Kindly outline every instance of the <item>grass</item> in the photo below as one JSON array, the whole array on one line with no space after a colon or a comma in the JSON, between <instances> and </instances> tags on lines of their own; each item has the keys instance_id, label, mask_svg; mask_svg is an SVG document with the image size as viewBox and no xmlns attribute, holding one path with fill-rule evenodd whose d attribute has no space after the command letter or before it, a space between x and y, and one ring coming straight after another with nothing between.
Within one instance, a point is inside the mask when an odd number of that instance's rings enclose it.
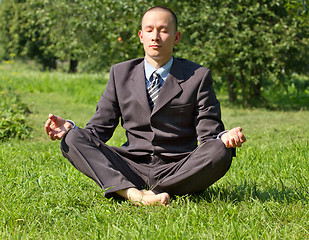
<instances>
[{"instance_id":1,"label":"grass","mask_svg":"<svg viewBox=\"0 0 309 240\"><path fill-rule=\"evenodd\" d=\"M75 120L78 125L83 127L91 117L95 109L95 104L100 96L108 78L108 74L81 74L69 75L57 72L51 73L28 69L28 65L18 64L0 64L0 86L10 86L21 96L21 100L28 105L32 113L27 118L27 122L33 130L30 138L26 140L13 140L0 143L0 239L290 239L309 239L309 189L308 184L309 160L309 111L270 111L263 109L244 109L222 106L223 118L227 128L239 125L243 127L248 140L246 144L238 150L229 172L218 182L200 195L174 197L169 207L134 207L129 202L104 198L102 190L91 180L80 173L61 155L58 142L52 142L45 135L43 126L50 112ZM119 127L108 144L120 146L125 140L123 132Z\"/></svg>"}]
</instances>

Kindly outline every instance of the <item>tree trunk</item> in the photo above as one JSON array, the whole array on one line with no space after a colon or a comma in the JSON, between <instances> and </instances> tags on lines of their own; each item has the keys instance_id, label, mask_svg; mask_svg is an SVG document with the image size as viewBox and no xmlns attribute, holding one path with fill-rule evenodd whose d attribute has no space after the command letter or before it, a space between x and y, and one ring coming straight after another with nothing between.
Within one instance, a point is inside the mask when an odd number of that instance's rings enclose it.
<instances>
[{"instance_id":1,"label":"tree trunk","mask_svg":"<svg viewBox=\"0 0 309 240\"><path fill-rule=\"evenodd\" d=\"M47 70L56 70L57 68L57 63L55 58L47 58L49 59L45 58L47 59L42 59L41 62L42 62L44 71Z\"/></svg>"},{"instance_id":2,"label":"tree trunk","mask_svg":"<svg viewBox=\"0 0 309 240\"><path fill-rule=\"evenodd\" d=\"M69 73L76 73L77 72L78 60L71 60L73 59L70 60Z\"/></svg>"},{"instance_id":3,"label":"tree trunk","mask_svg":"<svg viewBox=\"0 0 309 240\"><path fill-rule=\"evenodd\" d=\"M249 105L254 106L261 106L263 103L263 99L261 93L261 83L260 81L257 83L251 82L250 85L249 95L247 97L247 101Z\"/></svg>"},{"instance_id":4,"label":"tree trunk","mask_svg":"<svg viewBox=\"0 0 309 240\"><path fill-rule=\"evenodd\" d=\"M234 103L236 100L237 99L236 90L234 78L234 76L230 74L229 74L225 77L227 77L227 86L229 97L229 101L232 103Z\"/></svg>"},{"instance_id":5,"label":"tree trunk","mask_svg":"<svg viewBox=\"0 0 309 240\"><path fill-rule=\"evenodd\" d=\"M259 83L253 84L253 98L256 100L261 100L261 81L257 82Z\"/></svg>"},{"instance_id":6,"label":"tree trunk","mask_svg":"<svg viewBox=\"0 0 309 240\"><path fill-rule=\"evenodd\" d=\"M248 106L248 96L246 86L246 81L245 76L242 71L240 71L241 77L240 81L242 92L242 105L244 106Z\"/></svg>"}]
</instances>

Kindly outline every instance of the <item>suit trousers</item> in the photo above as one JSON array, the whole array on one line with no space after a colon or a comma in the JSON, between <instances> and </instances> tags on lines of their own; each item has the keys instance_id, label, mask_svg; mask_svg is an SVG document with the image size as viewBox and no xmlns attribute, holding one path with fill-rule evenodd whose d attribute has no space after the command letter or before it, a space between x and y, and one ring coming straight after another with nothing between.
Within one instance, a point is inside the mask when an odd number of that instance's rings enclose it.
<instances>
[{"instance_id":1,"label":"suit trousers","mask_svg":"<svg viewBox=\"0 0 309 240\"><path fill-rule=\"evenodd\" d=\"M224 176L230 167L232 160L232 151L226 147L220 139L212 139L200 144L195 150L189 153L180 154L176 157L171 157L152 155L129 157L125 156L118 151L116 147L110 147L90 133L86 130L77 128L70 131L61 141L61 149L63 154L73 165L78 170L94 180L104 191L106 197L117 196L116 191L133 187L139 189L149 189L156 193L167 192L172 196L188 194L202 191Z\"/></svg>"}]
</instances>

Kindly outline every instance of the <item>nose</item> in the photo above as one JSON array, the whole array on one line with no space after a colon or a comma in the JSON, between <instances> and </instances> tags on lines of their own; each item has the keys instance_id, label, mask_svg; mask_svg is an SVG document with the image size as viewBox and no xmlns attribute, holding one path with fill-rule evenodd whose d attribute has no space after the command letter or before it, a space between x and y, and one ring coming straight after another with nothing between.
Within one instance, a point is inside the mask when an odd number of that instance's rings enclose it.
<instances>
[{"instance_id":1,"label":"nose","mask_svg":"<svg viewBox=\"0 0 309 240\"><path fill-rule=\"evenodd\" d=\"M160 38L159 37L159 31L155 29L154 29L152 33L152 37L151 35L152 40L157 42L157 40L158 42Z\"/></svg>"}]
</instances>

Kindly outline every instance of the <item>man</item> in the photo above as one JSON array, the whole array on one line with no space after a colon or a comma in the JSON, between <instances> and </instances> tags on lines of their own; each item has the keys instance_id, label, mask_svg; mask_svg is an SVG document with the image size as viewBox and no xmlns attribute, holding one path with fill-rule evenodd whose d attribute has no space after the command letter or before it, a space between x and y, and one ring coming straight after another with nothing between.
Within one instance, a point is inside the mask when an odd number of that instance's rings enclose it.
<instances>
[{"instance_id":1,"label":"man","mask_svg":"<svg viewBox=\"0 0 309 240\"><path fill-rule=\"evenodd\" d=\"M177 30L177 18L169 8L155 7L148 10L142 18L142 28L139 32L139 37L145 51L145 58L131 60L111 66L110 79L103 94L98 102L96 112L84 129L77 128L74 123L51 114L45 125L46 132L52 140L61 139L61 148L64 156L79 170L91 178L103 189L106 197L121 196L137 205L168 204L172 195L188 194L204 190L224 175L229 168L235 151L234 147L240 147L245 140L240 127L225 132L221 118L220 105L214 93L210 71L206 68L184 59L172 57L173 47L180 41L181 35ZM108 146L104 143L110 139L120 119L126 131L127 141L121 148Z\"/></svg>"}]
</instances>

